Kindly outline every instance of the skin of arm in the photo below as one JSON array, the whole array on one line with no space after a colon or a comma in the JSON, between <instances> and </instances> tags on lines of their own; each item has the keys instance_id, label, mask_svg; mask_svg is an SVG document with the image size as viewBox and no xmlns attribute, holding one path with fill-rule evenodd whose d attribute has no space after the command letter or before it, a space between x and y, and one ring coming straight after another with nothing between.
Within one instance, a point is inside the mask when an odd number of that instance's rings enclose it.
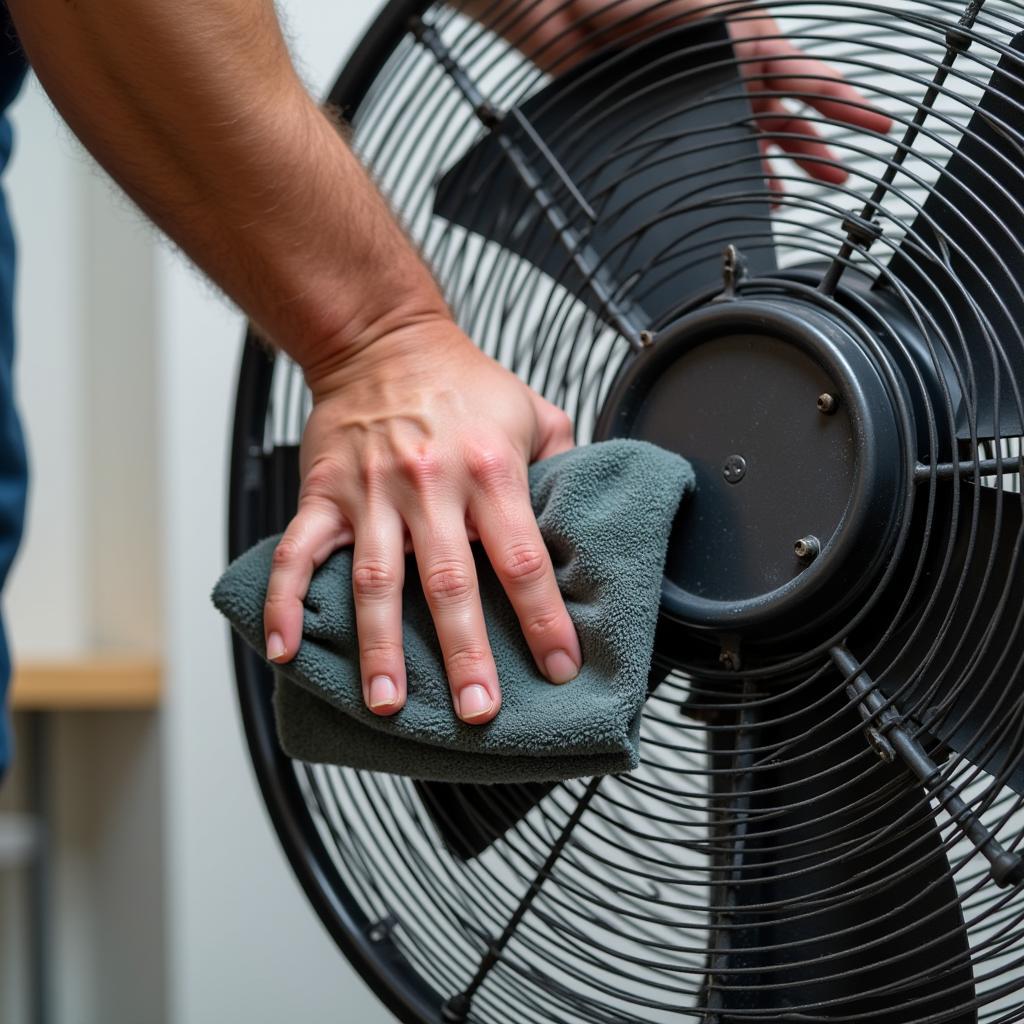
<instances>
[{"instance_id":1,"label":"skin of arm","mask_svg":"<svg viewBox=\"0 0 1024 1024\"><path fill-rule=\"evenodd\" d=\"M365 700L380 715L398 712L407 697L400 621L405 552L412 548L439 635L456 709L466 722L485 723L500 709L500 690L480 605L470 541L479 537L509 593L540 671L554 682L566 682L579 671L581 652L529 502L527 464L572 446L568 417L478 350L453 323L437 287L336 127L308 95L294 69L270 0L106 0L12 0L11 16L40 81L71 128L123 189L304 371L315 403L302 440L300 508L277 549L265 613L267 655L278 662L293 658L301 638L302 602L313 570L339 547L354 543L353 583Z\"/></svg>"}]
</instances>

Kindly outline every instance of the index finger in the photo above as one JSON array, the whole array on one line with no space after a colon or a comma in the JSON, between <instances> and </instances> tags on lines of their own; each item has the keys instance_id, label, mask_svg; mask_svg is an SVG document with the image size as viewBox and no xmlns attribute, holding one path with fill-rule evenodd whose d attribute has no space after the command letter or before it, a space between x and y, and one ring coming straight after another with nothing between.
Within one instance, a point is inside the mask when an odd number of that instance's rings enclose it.
<instances>
[{"instance_id":1,"label":"index finger","mask_svg":"<svg viewBox=\"0 0 1024 1024\"><path fill-rule=\"evenodd\" d=\"M578 675L582 662L580 643L557 583L552 563L535 518L524 479L518 487L509 485L504 488L485 489L472 499L470 508L484 548L515 611L539 670L553 683L566 683Z\"/></svg>"}]
</instances>

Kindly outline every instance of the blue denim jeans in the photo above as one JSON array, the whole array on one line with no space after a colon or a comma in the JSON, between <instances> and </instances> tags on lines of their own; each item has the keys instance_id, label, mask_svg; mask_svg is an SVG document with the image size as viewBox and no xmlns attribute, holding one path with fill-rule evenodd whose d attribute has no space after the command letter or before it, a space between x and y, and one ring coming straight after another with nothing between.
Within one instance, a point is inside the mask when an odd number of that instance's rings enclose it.
<instances>
[{"instance_id":1,"label":"blue denim jeans","mask_svg":"<svg viewBox=\"0 0 1024 1024\"><path fill-rule=\"evenodd\" d=\"M5 197L0 188L0 594L4 586L23 532L27 486L27 461L24 440L15 402L13 363L14 357L14 319L13 312L15 257L15 245ZM0 173L6 167L12 149L12 129L5 111L18 92L26 70L25 62L11 32L2 32L7 10L3 6L0 10ZM11 663L6 634L0 618L0 778L2 778L11 758L10 726L6 710L6 695L11 673Z\"/></svg>"}]
</instances>

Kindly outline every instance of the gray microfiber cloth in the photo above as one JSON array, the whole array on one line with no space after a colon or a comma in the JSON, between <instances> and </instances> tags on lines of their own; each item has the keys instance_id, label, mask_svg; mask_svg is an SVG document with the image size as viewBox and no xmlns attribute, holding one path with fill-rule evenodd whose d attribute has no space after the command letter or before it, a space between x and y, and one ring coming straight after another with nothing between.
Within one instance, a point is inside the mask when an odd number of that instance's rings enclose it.
<instances>
[{"instance_id":1,"label":"gray microfiber cloth","mask_svg":"<svg viewBox=\"0 0 1024 1024\"><path fill-rule=\"evenodd\" d=\"M663 568L671 526L680 500L693 487L693 470L683 458L642 441L614 440L574 449L529 467L529 480L533 507L567 607L579 635L584 663L577 678L562 686L549 684L538 672L512 608L480 544L473 544L484 614L502 688L502 707L494 721L480 727L463 723L454 714L440 650L413 556L409 555L403 601L404 642L408 684L407 706L390 718L376 716L363 705L351 585L352 548L336 551L314 575L305 603L303 639L295 659L275 668L278 737L285 752L295 759L395 773L426 780L475 783L542 782L627 771L639 765L639 722L647 691ZM259 543L229 567L214 589L213 602L251 646L263 653L263 605L276 536Z\"/></svg>"}]
</instances>

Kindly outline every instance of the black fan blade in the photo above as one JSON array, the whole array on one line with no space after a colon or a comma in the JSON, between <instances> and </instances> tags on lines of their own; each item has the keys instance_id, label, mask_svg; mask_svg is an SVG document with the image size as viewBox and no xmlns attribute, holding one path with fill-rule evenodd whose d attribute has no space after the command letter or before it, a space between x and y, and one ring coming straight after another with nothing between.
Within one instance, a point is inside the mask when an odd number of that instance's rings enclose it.
<instances>
[{"instance_id":1,"label":"black fan blade","mask_svg":"<svg viewBox=\"0 0 1024 1024\"><path fill-rule=\"evenodd\" d=\"M507 248L533 263L611 322L606 294L627 308L640 330L660 327L687 298L721 281L721 253L730 241L745 253L750 271L763 274L775 270L770 204L748 98L724 22L711 19L670 31L624 51L604 51L578 65L503 117L497 127L444 175L436 190L435 213ZM542 198L527 186L507 151L512 146L536 175ZM541 204L545 202L558 206L557 229Z\"/></svg>"},{"instance_id":2,"label":"black fan blade","mask_svg":"<svg viewBox=\"0 0 1024 1024\"><path fill-rule=\"evenodd\" d=\"M555 783L543 783L483 785L465 783L448 783L417 781L415 785L425 808L447 849L464 861L477 857L514 826L551 791Z\"/></svg>"},{"instance_id":3,"label":"black fan blade","mask_svg":"<svg viewBox=\"0 0 1024 1024\"><path fill-rule=\"evenodd\" d=\"M977 433L983 437L1022 435L1024 427L1010 381L1024 382L1024 302L1019 261L1013 257L1024 234L1024 196L1021 191L1023 150L1020 132L1024 131L1024 61L1014 53L1004 53L957 149L950 159L889 267L890 273L916 297L936 322L938 334L947 340L962 364L961 334L975 374ZM987 342L985 320L991 334L1004 351L1008 365L994 364ZM961 401L957 422L958 438L970 438L968 407ZM994 391L997 368L999 379L999 425L996 431ZM1024 52L1023 32L1010 41L1011 51Z\"/></svg>"},{"instance_id":4,"label":"black fan blade","mask_svg":"<svg viewBox=\"0 0 1024 1024\"><path fill-rule=\"evenodd\" d=\"M895 701L898 710L926 729L933 737L1024 795L1024 632L1024 572L1014 556L1021 539L1022 516L1021 494L963 485L951 562L932 608L913 641L908 638L921 616L914 616L870 662L869 671L884 694ZM922 593L931 594L930 580L938 576L942 541L936 538L929 571L921 583ZM977 517L973 551L969 551L973 511L977 496ZM849 644L863 658L870 653L867 645ZM989 561L993 566L986 581Z\"/></svg>"},{"instance_id":5,"label":"black fan blade","mask_svg":"<svg viewBox=\"0 0 1024 1024\"><path fill-rule=\"evenodd\" d=\"M862 1016L898 1024L925 1019L971 1002L975 994L968 939L958 895L932 814L919 783L898 765L885 766L863 740L858 713L839 692L820 700L821 689L804 687L735 716L733 729L719 725L711 744L711 767L721 772L714 783L709 837L717 850L712 928L704 1002L714 1020L728 1021L782 1019L847 1020ZM942 1020L974 1024L977 1011L966 1009Z\"/></svg>"}]
</instances>

